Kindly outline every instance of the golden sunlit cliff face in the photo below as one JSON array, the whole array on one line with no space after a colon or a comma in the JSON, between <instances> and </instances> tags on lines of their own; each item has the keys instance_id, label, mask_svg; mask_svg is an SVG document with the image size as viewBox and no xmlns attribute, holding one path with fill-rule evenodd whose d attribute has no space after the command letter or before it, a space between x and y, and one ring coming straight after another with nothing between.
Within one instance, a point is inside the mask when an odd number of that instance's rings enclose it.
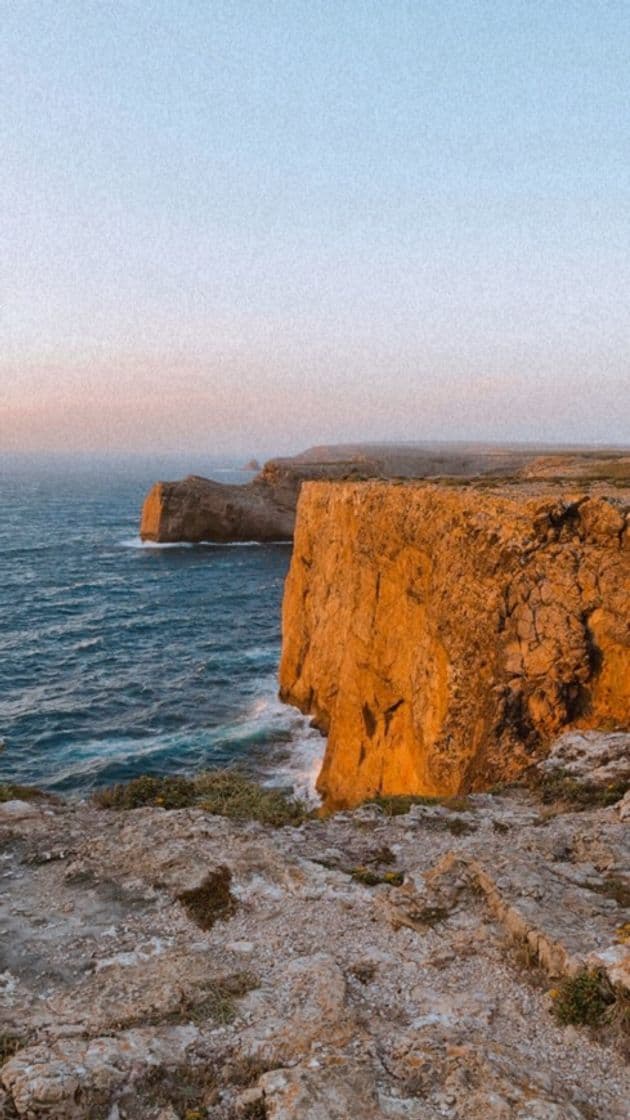
<instances>
[{"instance_id":1,"label":"golden sunlit cliff face","mask_svg":"<svg viewBox=\"0 0 630 1120\"><path fill-rule=\"evenodd\" d=\"M450 795L515 779L565 727L628 727L630 714L630 578L627 489L599 484L578 488L530 483L496 486L368 483L305 483L300 497L292 561L283 604L283 649L280 672L281 697L313 716L329 738L318 787L329 805L351 805L376 794Z\"/></svg>"}]
</instances>

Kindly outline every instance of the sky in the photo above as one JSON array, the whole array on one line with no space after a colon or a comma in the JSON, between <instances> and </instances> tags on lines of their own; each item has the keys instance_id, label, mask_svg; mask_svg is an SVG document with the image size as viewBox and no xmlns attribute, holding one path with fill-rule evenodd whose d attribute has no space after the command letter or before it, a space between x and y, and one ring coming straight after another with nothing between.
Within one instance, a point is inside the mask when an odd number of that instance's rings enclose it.
<instances>
[{"instance_id":1,"label":"sky","mask_svg":"<svg viewBox=\"0 0 630 1120\"><path fill-rule=\"evenodd\" d=\"M333 441L455 439L630 443L630 5L612 0L135 0L2 0L0 10L0 451L282 453Z\"/></svg>"}]
</instances>

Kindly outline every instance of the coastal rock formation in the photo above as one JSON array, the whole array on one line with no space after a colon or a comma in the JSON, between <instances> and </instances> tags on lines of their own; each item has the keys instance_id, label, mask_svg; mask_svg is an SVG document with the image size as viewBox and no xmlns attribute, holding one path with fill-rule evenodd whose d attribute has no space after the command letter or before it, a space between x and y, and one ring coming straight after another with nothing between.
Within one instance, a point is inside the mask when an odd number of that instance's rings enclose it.
<instances>
[{"instance_id":1,"label":"coastal rock formation","mask_svg":"<svg viewBox=\"0 0 630 1120\"><path fill-rule=\"evenodd\" d=\"M615 806L569 813L542 804L534 793L511 791L498 796L474 795L457 804L416 804L405 815L389 816L375 805L281 829L214 816L200 808L99 810L92 804L41 801L0 803L0 1117L27 1120L351 1120L626 1120L630 1083L621 1040L630 959L624 903L630 886L629 834ZM558 1021L558 989L586 968L597 969L613 1013L602 1018L596 1033ZM235 903L211 923L182 903L182 891L203 890L207 912L215 908L208 880L221 869Z\"/></svg>"},{"instance_id":2,"label":"coastal rock formation","mask_svg":"<svg viewBox=\"0 0 630 1120\"><path fill-rule=\"evenodd\" d=\"M142 512L140 534L143 540L169 543L183 541L189 542L210 541L250 541L289 540L293 535L295 495L291 492L289 503L283 502L283 495L263 486L226 485L196 476L190 476L180 481L155 483L145 500Z\"/></svg>"},{"instance_id":3,"label":"coastal rock formation","mask_svg":"<svg viewBox=\"0 0 630 1120\"><path fill-rule=\"evenodd\" d=\"M287 541L292 539L298 493L303 479L350 477L358 473L357 465L338 462L318 465L294 464L290 460L269 462L251 483L230 485L197 476L189 476L181 481L156 483L145 500L141 516L140 535L143 540L170 543L182 541L191 542Z\"/></svg>"},{"instance_id":4,"label":"coastal rock formation","mask_svg":"<svg viewBox=\"0 0 630 1120\"><path fill-rule=\"evenodd\" d=\"M329 805L349 805L379 794L449 795L513 780L546 751L551 740L565 729L630 726L630 577L627 490L595 486L580 491L531 483L488 487L367 482L361 485L308 483L303 489L283 609L283 650L280 672L281 698L312 714L329 739L318 787Z\"/></svg>"},{"instance_id":5,"label":"coastal rock formation","mask_svg":"<svg viewBox=\"0 0 630 1120\"><path fill-rule=\"evenodd\" d=\"M271 459L252 481L243 485L228 485L197 476L190 476L177 482L156 482L146 499L142 511L140 533L143 540L160 542L239 541L260 541L289 540L293 535L296 505L303 481L323 479L426 478L441 476L460 478L513 476L530 469L535 477L553 477L557 475L585 474L627 481L630 475L630 458L618 452L569 455L565 453L537 458L535 449L468 444L428 444L361 444L311 448L294 457ZM258 467L253 459L246 467Z\"/></svg>"}]
</instances>

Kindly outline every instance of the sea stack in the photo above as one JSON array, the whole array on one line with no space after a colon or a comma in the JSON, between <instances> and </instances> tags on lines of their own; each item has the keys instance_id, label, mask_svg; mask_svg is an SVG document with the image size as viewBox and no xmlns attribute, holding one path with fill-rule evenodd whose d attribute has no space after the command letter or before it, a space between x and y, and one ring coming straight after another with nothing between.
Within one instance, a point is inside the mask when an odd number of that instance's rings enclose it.
<instances>
[{"instance_id":1,"label":"sea stack","mask_svg":"<svg viewBox=\"0 0 630 1120\"><path fill-rule=\"evenodd\" d=\"M545 754L556 735L569 728L628 728L630 713L630 577L628 520L630 491L622 484L545 484L521 481L510 484L453 485L422 483L305 484L300 497L293 554L283 605L283 648L280 672L281 698L314 716L329 738L318 787L329 805L353 805L378 794L452 795L514 780Z\"/></svg>"}]
</instances>

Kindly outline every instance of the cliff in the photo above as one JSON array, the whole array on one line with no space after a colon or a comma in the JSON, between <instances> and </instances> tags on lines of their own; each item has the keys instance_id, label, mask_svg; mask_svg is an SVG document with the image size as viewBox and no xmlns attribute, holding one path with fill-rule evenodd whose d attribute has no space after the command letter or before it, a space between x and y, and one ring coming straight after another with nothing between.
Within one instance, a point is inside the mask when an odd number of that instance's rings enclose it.
<instances>
[{"instance_id":1,"label":"cliff","mask_svg":"<svg viewBox=\"0 0 630 1120\"><path fill-rule=\"evenodd\" d=\"M301 484L309 479L428 478L439 476L461 478L514 476L529 470L538 478L565 475L629 478L630 458L617 451L554 453L539 457L536 449L468 444L355 444L311 448L293 457L271 459L253 481L242 485L227 485L195 475L175 482L156 482L145 500L141 518L140 535L145 540L168 542L289 540L293 535L296 507Z\"/></svg>"},{"instance_id":2,"label":"cliff","mask_svg":"<svg viewBox=\"0 0 630 1120\"><path fill-rule=\"evenodd\" d=\"M240 485L226 485L196 476L190 476L180 481L155 483L145 500L141 517L140 534L143 540L166 542L186 541L191 542L205 541L288 540L293 536L295 493L291 491L290 502L286 502L281 491L277 493L267 486Z\"/></svg>"},{"instance_id":3,"label":"cliff","mask_svg":"<svg viewBox=\"0 0 630 1120\"><path fill-rule=\"evenodd\" d=\"M376 794L450 795L514 779L544 753L551 739L566 728L628 727L630 720L630 566L628 562L628 489L596 485L578 490L531 483L487 487L368 482L363 484L306 484L301 494L292 562L285 591L280 685L282 698L314 716L329 738L318 787L329 804L353 804Z\"/></svg>"},{"instance_id":4,"label":"cliff","mask_svg":"<svg viewBox=\"0 0 630 1120\"><path fill-rule=\"evenodd\" d=\"M293 537L296 504L301 483L306 479L347 477L359 472L353 463L308 464L294 463L290 460L271 460L251 483L229 485L198 476L189 476L182 480L170 482L157 482L146 497L141 514L140 535L143 540L163 542L236 541L287 541Z\"/></svg>"}]
</instances>

